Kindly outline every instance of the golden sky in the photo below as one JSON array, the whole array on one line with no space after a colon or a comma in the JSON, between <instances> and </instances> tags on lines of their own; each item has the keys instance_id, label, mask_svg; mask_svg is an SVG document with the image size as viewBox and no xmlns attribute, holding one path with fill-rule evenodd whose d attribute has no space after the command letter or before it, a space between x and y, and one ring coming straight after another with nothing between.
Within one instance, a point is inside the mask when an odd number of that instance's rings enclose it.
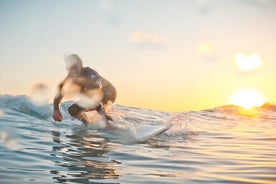
<instances>
[{"instance_id":1,"label":"golden sky","mask_svg":"<svg viewBox=\"0 0 276 184\"><path fill-rule=\"evenodd\" d=\"M276 2L271 0L233 1L224 0L218 1L207 0L187 1L168 0L156 1L139 0L129 1L113 1L109 0L87 1L62 0L58 1L10 1L0 1L0 21L1 25L0 34L0 94L30 95L32 87L38 83L46 85L49 89L51 99L54 94L57 84L66 76L66 69L63 57L69 53L76 53L81 57L85 66L89 66L95 69L116 86L118 93L117 104L140 107L165 111L176 111L197 110L215 107L231 103L237 99L243 99L240 91L247 91L246 96L256 93L250 98L257 99L259 95L264 100L275 104L276 100L276 75L275 71L276 65Z\"/></svg>"}]
</instances>

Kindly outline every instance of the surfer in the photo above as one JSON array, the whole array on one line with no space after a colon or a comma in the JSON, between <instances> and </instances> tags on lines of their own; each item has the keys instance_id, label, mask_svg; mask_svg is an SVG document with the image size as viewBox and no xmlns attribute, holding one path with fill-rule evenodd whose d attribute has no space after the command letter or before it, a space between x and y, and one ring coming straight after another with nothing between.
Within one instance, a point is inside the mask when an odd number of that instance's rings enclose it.
<instances>
[{"instance_id":1,"label":"surfer","mask_svg":"<svg viewBox=\"0 0 276 184\"><path fill-rule=\"evenodd\" d=\"M114 102L116 98L116 90L114 86L108 81L100 75L93 69L89 67L83 67L82 61L78 55L72 54L66 58L68 74L63 81L59 84L58 91L54 99L53 104L54 107L53 118L56 121L62 121L63 117L60 111L59 105L63 97L71 90L80 95L82 99L71 105L68 109L69 114L74 117L82 121L83 123L88 124L87 117L84 112L95 110L104 115L108 120L112 120L112 118L106 114L106 107L110 104Z\"/></svg>"}]
</instances>

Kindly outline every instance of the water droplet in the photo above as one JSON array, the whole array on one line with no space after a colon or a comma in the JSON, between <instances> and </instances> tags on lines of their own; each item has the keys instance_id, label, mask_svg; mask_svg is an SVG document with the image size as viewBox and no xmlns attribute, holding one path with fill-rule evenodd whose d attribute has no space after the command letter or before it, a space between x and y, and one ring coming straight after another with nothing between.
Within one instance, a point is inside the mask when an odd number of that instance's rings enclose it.
<instances>
[{"instance_id":1,"label":"water droplet","mask_svg":"<svg viewBox=\"0 0 276 184\"><path fill-rule=\"evenodd\" d=\"M6 114L5 113L1 108L0 110L0 117L2 117Z\"/></svg>"},{"instance_id":2,"label":"water droplet","mask_svg":"<svg viewBox=\"0 0 276 184\"><path fill-rule=\"evenodd\" d=\"M35 104L40 106L45 105L48 103L49 98L50 94L50 90L49 90L48 86L42 83L37 83L39 84L36 84L32 87L31 92L31 101Z\"/></svg>"}]
</instances>

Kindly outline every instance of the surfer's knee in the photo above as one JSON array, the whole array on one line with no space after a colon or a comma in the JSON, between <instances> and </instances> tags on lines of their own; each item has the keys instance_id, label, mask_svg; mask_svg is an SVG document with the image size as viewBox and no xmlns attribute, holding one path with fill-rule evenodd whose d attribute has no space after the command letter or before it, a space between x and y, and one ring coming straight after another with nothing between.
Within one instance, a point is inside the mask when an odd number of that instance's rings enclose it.
<instances>
[{"instance_id":1,"label":"surfer's knee","mask_svg":"<svg viewBox=\"0 0 276 184\"><path fill-rule=\"evenodd\" d=\"M116 89L112 84L108 83L109 84L105 84L105 86L103 88L104 97L103 98L102 103L106 104L112 102L110 103L114 103L116 99L117 95L117 93Z\"/></svg>"},{"instance_id":2,"label":"surfer's knee","mask_svg":"<svg viewBox=\"0 0 276 184\"><path fill-rule=\"evenodd\" d=\"M81 112L82 110L83 112L83 108L82 108L76 104L72 104L74 105L71 105L68 109L69 114L74 117L77 117Z\"/></svg>"}]
</instances>

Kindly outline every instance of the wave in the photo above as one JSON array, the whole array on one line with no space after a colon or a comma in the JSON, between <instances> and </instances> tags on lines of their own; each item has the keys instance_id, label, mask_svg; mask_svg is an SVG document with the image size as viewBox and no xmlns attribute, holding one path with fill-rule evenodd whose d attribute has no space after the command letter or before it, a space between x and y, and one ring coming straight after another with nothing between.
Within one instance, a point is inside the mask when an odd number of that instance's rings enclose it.
<instances>
[{"instance_id":1,"label":"wave","mask_svg":"<svg viewBox=\"0 0 276 184\"><path fill-rule=\"evenodd\" d=\"M159 176L164 173L169 173L164 181L176 180L180 182L185 180L189 181L230 183L246 181L252 181L252 183L268 183L275 179L275 166L272 168L275 158L275 135L276 123L275 110L276 106L272 104L266 104L261 107L251 109L246 113L260 114L255 116L246 115L240 107L234 106L223 106L211 109L175 113L154 111L146 109L123 106L116 104L112 106L112 116L116 118L116 123L122 124L141 125L168 123L173 125L168 131L142 144L130 144L110 139L110 135L105 135L106 131L90 129L78 121L74 121L66 111L72 102L63 103L61 109L64 116L64 122L54 123L51 116L53 108L52 104L36 105L28 96L20 96L0 95L0 128L1 168L5 175L1 179L5 181L14 181L14 178L25 178L24 181L30 181L31 177L35 182L51 180L62 182L79 181L87 184L92 181L101 182L99 176L118 177L114 174L119 173L122 177L118 179L118 183L126 181L124 176L133 175L134 179L146 175L148 171L152 171L153 176ZM147 181L152 176L146 177L142 181ZM111 175L102 175L102 173L111 173ZM220 168L218 169L206 169L206 165L209 168ZM116 181L111 179L104 182ZM51 174L45 176L46 171ZM200 180L193 180L199 176ZM188 172L183 176L183 171ZM236 170L242 172L232 172ZM251 173L255 173L254 178Z\"/></svg>"},{"instance_id":2,"label":"wave","mask_svg":"<svg viewBox=\"0 0 276 184\"><path fill-rule=\"evenodd\" d=\"M5 112L9 111L7 112L12 111L25 114L41 119L47 119L51 117L52 110L52 106L47 104L48 105L38 105L32 102L31 98L27 96L23 95L21 96L1 95L0 98L0 108Z\"/></svg>"},{"instance_id":3,"label":"wave","mask_svg":"<svg viewBox=\"0 0 276 184\"><path fill-rule=\"evenodd\" d=\"M276 120L276 105L272 104L265 104L261 107L257 107L247 110L237 106L233 105L229 105L198 111L192 111L176 113L155 111L147 109L138 108L134 107L129 107L116 104L112 106L111 114L119 123L137 124L144 125L151 124L170 123L176 126L185 125L192 121L235 121L245 119L252 119L256 118L264 120ZM31 116L35 118L41 119L48 120L52 121L52 117L53 105L49 104L39 105L33 102L31 98L27 96L22 96L0 95L0 109L5 113L15 112ZM71 119L71 118L67 111L68 107L74 102L66 102L61 105L61 110L64 116L64 119Z\"/></svg>"}]
</instances>

